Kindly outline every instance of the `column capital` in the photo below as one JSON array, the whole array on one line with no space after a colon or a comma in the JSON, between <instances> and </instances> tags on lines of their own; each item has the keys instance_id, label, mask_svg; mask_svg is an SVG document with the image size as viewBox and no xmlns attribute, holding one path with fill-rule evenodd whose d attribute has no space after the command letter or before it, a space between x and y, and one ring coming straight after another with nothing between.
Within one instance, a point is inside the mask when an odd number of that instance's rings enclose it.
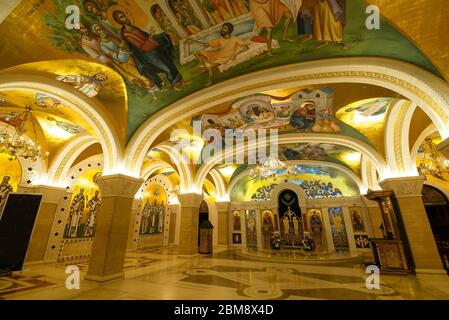
<instances>
[{"instance_id":1,"label":"column capital","mask_svg":"<svg viewBox=\"0 0 449 320\"><path fill-rule=\"evenodd\" d=\"M389 178L382 181L379 184L383 190L390 190L394 192L396 197L407 196L421 196L423 185L424 185L425 177L420 175L420 176L407 177Z\"/></svg>"},{"instance_id":2,"label":"column capital","mask_svg":"<svg viewBox=\"0 0 449 320\"><path fill-rule=\"evenodd\" d=\"M449 157L449 137L438 144L437 147L438 151L442 152L448 159Z\"/></svg>"},{"instance_id":3,"label":"column capital","mask_svg":"<svg viewBox=\"0 0 449 320\"><path fill-rule=\"evenodd\" d=\"M178 194L178 199L182 207L197 208L199 208L203 199L204 198L202 194L192 193L186 193L182 194Z\"/></svg>"},{"instance_id":4,"label":"column capital","mask_svg":"<svg viewBox=\"0 0 449 320\"><path fill-rule=\"evenodd\" d=\"M111 175L103 176L98 177L97 182L100 188L102 197L108 197L115 196L125 198L134 198L135 195L139 188L143 184L143 179L128 176L120 174Z\"/></svg>"},{"instance_id":5,"label":"column capital","mask_svg":"<svg viewBox=\"0 0 449 320\"><path fill-rule=\"evenodd\" d=\"M231 202L229 201L219 201L221 202L216 202L216 207L218 212L225 212L229 211L229 210L231 206Z\"/></svg>"}]
</instances>

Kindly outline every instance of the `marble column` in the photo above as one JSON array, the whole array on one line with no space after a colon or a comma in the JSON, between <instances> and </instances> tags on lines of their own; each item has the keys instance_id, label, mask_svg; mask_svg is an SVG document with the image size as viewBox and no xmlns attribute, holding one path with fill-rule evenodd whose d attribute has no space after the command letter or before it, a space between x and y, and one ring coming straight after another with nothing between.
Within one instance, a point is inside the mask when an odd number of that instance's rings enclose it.
<instances>
[{"instance_id":1,"label":"marble column","mask_svg":"<svg viewBox=\"0 0 449 320\"><path fill-rule=\"evenodd\" d=\"M132 208L135 195L143 180L119 174L116 175L102 176L98 178L97 182L100 188L102 201L102 205L96 219L96 230L92 247L91 256L88 269L86 279L99 282L103 282L124 277L124 261L127 245L128 235Z\"/></svg>"},{"instance_id":2,"label":"marble column","mask_svg":"<svg viewBox=\"0 0 449 320\"><path fill-rule=\"evenodd\" d=\"M218 219L217 232L218 240L217 244L220 245L225 245L225 246L229 245L229 218L230 202L216 202L217 213Z\"/></svg>"},{"instance_id":3,"label":"marble column","mask_svg":"<svg viewBox=\"0 0 449 320\"><path fill-rule=\"evenodd\" d=\"M414 264L413 270L418 274L437 274L446 275L446 272L443 268L442 262L438 252L431 228L422 199L421 194L425 178L421 176L411 177L392 178L384 180L380 184L383 190L393 191L396 197L406 235L409 245Z\"/></svg>"},{"instance_id":4,"label":"marble column","mask_svg":"<svg viewBox=\"0 0 449 320\"><path fill-rule=\"evenodd\" d=\"M441 152L449 159L449 137L438 144L437 149Z\"/></svg>"},{"instance_id":5,"label":"marble column","mask_svg":"<svg viewBox=\"0 0 449 320\"><path fill-rule=\"evenodd\" d=\"M67 190L63 188L54 187L50 186L41 185L32 187L26 186L20 186L18 192L25 193L41 194L42 198L39 210L35 222L25 260L26 263L35 262L41 262L45 260L45 258L47 247L51 234L52 228L56 213L58 212L59 206L64 200Z\"/></svg>"},{"instance_id":6,"label":"marble column","mask_svg":"<svg viewBox=\"0 0 449 320\"><path fill-rule=\"evenodd\" d=\"M178 198L181 205L180 224L179 255L186 256L190 256L198 254L198 249L199 211L200 205L203 199L203 195L197 194L191 193L193 194L179 194Z\"/></svg>"}]
</instances>

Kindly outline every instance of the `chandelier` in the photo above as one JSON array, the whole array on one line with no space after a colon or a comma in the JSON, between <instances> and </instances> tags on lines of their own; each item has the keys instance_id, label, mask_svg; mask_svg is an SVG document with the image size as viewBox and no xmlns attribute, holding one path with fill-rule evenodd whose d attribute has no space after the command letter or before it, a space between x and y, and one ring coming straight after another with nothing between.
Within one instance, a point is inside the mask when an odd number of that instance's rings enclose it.
<instances>
[{"instance_id":1,"label":"chandelier","mask_svg":"<svg viewBox=\"0 0 449 320\"><path fill-rule=\"evenodd\" d=\"M37 144L31 139L25 136L27 122L31 121L35 137L37 138L35 126L31 112L31 107L26 107L24 112L15 115L14 122L18 125L13 127L15 130L13 134L6 131L9 125L9 123L0 134L0 153L4 153L10 156L9 160L12 161L21 158L28 159L35 161L39 158L43 158L41 152L41 146ZM48 151L45 156L46 158L48 155Z\"/></svg>"},{"instance_id":2,"label":"chandelier","mask_svg":"<svg viewBox=\"0 0 449 320\"><path fill-rule=\"evenodd\" d=\"M287 179L293 175L299 174L301 170L300 166L296 164L284 162L276 158L270 157L265 160L254 168L250 170L250 177L256 180L263 180L281 178Z\"/></svg>"},{"instance_id":3,"label":"chandelier","mask_svg":"<svg viewBox=\"0 0 449 320\"><path fill-rule=\"evenodd\" d=\"M431 138L426 138L423 144L424 152L424 157L422 161L418 167L418 172L423 175L431 175L443 180L448 180L442 175L446 174L449 175L449 160L445 160L441 158L440 154L437 149Z\"/></svg>"}]
</instances>

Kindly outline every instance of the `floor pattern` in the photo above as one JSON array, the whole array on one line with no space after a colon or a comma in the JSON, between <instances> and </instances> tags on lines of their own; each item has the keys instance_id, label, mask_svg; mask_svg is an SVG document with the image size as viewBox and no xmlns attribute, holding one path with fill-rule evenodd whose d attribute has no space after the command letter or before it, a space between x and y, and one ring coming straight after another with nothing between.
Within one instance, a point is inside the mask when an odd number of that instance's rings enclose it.
<instances>
[{"instance_id":1,"label":"floor pattern","mask_svg":"<svg viewBox=\"0 0 449 320\"><path fill-rule=\"evenodd\" d=\"M441 277L424 279L409 275L403 276L381 275L379 290L368 290L365 283L368 276L360 263L326 264L320 263L319 265L301 264L296 261L289 263L257 260L253 260L249 257L244 257L232 250L217 252L211 255L201 255L190 258L177 256L173 248L142 253L128 252L125 262L125 278L102 284L81 280L80 290L68 290L65 285L66 277L65 266L61 264L49 265L36 265L26 266L24 270L9 277L0 277L0 299L72 299L93 300L104 299L118 300L122 299L183 300L220 300L321 299L375 300L380 299L396 300L401 299L449 299L449 277ZM84 279L88 264L84 262L79 264L82 279Z\"/></svg>"}]
</instances>

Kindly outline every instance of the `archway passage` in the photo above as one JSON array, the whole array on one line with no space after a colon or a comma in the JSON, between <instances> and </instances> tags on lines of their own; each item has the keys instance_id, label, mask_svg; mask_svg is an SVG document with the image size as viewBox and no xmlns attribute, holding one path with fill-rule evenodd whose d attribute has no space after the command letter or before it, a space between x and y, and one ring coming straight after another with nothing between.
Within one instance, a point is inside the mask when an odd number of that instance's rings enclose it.
<instances>
[{"instance_id":1,"label":"archway passage","mask_svg":"<svg viewBox=\"0 0 449 320\"><path fill-rule=\"evenodd\" d=\"M199 211L198 230L198 247L200 244L200 227L203 222L209 220L209 209L207 203L203 200L200 206Z\"/></svg>"},{"instance_id":2,"label":"archway passage","mask_svg":"<svg viewBox=\"0 0 449 320\"><path fill-rule=\"evenodd\" d=\"M449 201L443 193L437 189L431 186L425 185L422 192L425 208L432 230L432 231L444 266L449 275Z\"/></svg>"},{"instance_id":3,"label":"archway passage","mask_svg":"<svg viewBox=\"0 0 449 320\"><path fill-rule=\"evenodd\" d=\"M303 221L299 204L298 198L295 192L291 190L285 190L280 193L278 200L279 202L279 215L281 223L280 224L281 233L282 237L283 247L288 248L299 248L301 244L304 233Z\"/></svg>"}]
</instances>

